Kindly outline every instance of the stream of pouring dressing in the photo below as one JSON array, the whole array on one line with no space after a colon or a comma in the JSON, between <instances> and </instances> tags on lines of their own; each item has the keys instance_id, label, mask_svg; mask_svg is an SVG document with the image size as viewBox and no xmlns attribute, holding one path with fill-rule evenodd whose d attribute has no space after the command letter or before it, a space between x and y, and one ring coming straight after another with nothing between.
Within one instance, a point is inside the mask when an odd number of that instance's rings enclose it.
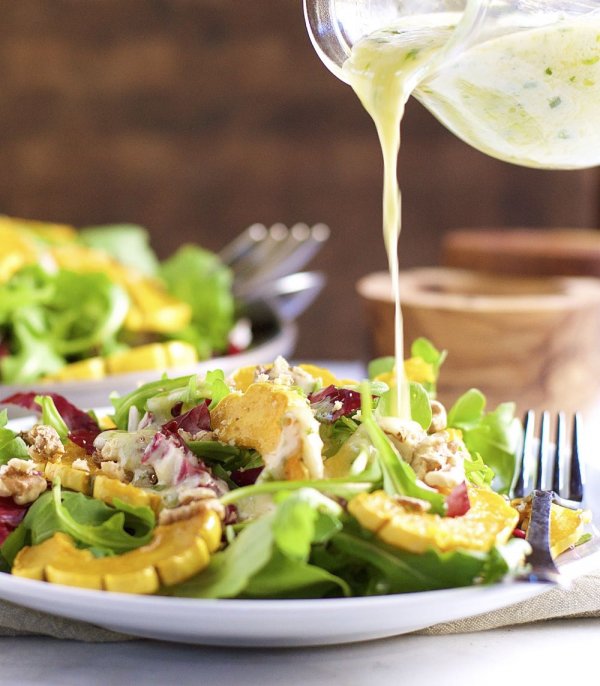
<instances>
[{"instance_id":1,"label":"stream of pouring dressing","mask_svg":"<svg viewBox=\"0 0 600 686\"><path fill-rule=\"evenodd\" d=\"M378 31L363 39L354 46L351 56L343 66L348 81L373 119L376 126L383 154L384 170L383 199L383 231L394 297L395 319L395 344L397 404L396 413L400 418L410 419L410 389L404 371L403 329L399 277L398 244L401 228L401 196L397 178L397 166L400 147L400 127L407 100L421 79L427 65L446 43L453 27L446 26L415 28L405 32L392 27Z\"/></svg>"},{"instance_id":2,"label":"stream of pouring dressing","mask_svg":"<svg viewBox=\"0 0 600 686\"><path fill-rule=\"evenodd\" d=\"M444 124L459 137L488 155L525 166L557 169L586 168L600 163L600 12L557 22L539 15L521 17L515 28L471 46L438 71L430 69L450 38L459 17L450 13L418 17L419 25L405 21L373 33L357 42L343 68L346 78L375 122L382 148L384 163L383 230L395 302L395 345L398 417L410 418L410 397L403 364L403 340L398 265L398 242L401 226L401 204L397 176L397 164L400 147L400 126L406 102L413 91ZM527 21L539 22L528 26Z\"/></svg>"}]
</instances>

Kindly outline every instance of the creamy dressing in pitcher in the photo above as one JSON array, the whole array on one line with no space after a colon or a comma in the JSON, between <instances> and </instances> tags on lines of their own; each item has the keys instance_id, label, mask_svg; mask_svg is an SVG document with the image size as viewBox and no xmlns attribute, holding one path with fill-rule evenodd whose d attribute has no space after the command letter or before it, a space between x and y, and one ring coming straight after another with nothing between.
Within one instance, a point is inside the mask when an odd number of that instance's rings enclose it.
<instances>
[{"instance_id":1,"label":"creamy dressing in pitcher","mask_svg":"<svg viewBox=\"0 0 600 686\"><path fill-rule=\"evenodd\" d=\"M584 168L600 164L600 16L596 14L544 27L515 32L497 37L470 48L443 70L420 84L415 94L455 134L484 153L519 165L555 169Z\"/></svg>"},{"instance_id":2,"label":"creamy dressing in pitcher","mask_svg":"<svg viewBox=\"0 0 600 686\"><path fill-rule=\"evenodd\" d=\"M581 168L600 164L600 15L594 14L544 26L511 31L471 46L437 72L432 67L453 33L456 15L433 14L402 22L369 35L358 42L343 67L344 75L375 122L384 159L383 229L395 302L395 348L398 395L398 416L410 418L410 398L403 365L403 331L401 314L397 248L401 225L401 198L397 180L397 162L400 146L400 125L408 98L413 93L456 135L486 154L521 165L546 168Z\"/></svg>"}]
</instances>

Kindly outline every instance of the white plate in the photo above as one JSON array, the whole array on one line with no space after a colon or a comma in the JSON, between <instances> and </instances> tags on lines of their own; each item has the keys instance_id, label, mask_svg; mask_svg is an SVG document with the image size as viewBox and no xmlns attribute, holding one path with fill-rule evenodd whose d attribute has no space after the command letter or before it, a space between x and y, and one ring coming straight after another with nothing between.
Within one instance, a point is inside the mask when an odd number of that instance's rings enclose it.
<instances>
[{"instance_id":1,"label":"white plate","mask_svg":"<svg viewBox=\"0 0 600 686\"><path fill-rule=\"evenodd\" d=\"M31 390L53 392L63 395L78 407L86 408L104 406L113 391L122 395L128 393L141 384L156 380L163 373L153 370L108 376L98 381L72 381L42 384L0 385L0 398L4 398L18 392L30 392ZM226 374L240 367L273 361L278 355L290 356L295 347L297 336L297 325L289 322L282 325L273 336L239 354L213 358L190 367L165 370L169 377L182 376L200 373L215 369L222 369ZM9 408L9 417L22 416L27 413L14 408Z\"/></svg>"},{"instance_id":2,"label":"white plate","mask_svg":"<svg viewBox=\"0 0 600 686\"><path fill-rule=\"evenodd\" d=\"M398 635L444 622L470 617L523 601L550 590L549 585L506 582L495 585L376 597L315 600L202 600L139 596L86 590L19 578L0 573L0 598L34 609L69 618L84 621L112 630L140 637L217 646L290 647L348 643ZM568 577L575 577L600 567L600 536L595 532L593 540L561 557L561 568ZM588 468L587 489L587 506L591 508L596 522L600 521L600 470ZM24 429L26 419L11 423L16 430Z\"/></svg>"},{"instance_id":3,"label":"white plate","mask_svg":"<svg viewBox=\"0 0 600 686\"><path fill-rule=\"evenodd\" d=\"M217 646L290 647L348 643L398 635L439 623L473 616L531 598L550 589L547 585L511 583L389 596L362 598L311 600L204 600L136 596L87 590L49 584L0 574L0 597L23 606L69 618L85 621L112 630L140 637ZM589 544L587 553L579 552L583 557L564 564L564 569L574 575L581 574L600 564L600 553L597 542Z\"/></svg>"}]
</instances>

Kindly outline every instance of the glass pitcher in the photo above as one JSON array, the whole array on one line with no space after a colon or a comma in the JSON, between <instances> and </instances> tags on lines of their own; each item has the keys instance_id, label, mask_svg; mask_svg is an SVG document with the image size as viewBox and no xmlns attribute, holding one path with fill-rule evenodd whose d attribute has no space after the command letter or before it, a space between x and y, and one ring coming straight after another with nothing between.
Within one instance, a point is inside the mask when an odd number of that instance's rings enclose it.
<instances>
[{"instance_id":1,"label":"glass pitcher","mask_svg":"<svg viewBox=\"0 0 600 686\"><path fill-rule=\"evenodd\" d=\"M600 0L304 0L306 22L313 45L325 65L339 78L347 82L344 66L358 42L369 40L384 41L391 35L397 36L416 26L447 26L447 38L423 71L413 93L449 130L472 146L493 157L525 166L560 169L582 168L600 165Z\"/></svg>"}]
</instances>

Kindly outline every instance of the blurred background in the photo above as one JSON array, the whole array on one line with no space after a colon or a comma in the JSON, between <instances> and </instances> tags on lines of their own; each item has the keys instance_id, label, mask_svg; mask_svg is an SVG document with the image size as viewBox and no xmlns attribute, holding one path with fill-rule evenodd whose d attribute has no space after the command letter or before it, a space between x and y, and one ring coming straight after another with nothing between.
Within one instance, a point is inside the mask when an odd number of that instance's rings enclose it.
<instances>
[{"instance_id":1,"label":"blurred background","mask_svg":"<svg viewBox=\"0 0 600 686\"><path fill-rule=\"evenodd\" d=\"M154 247L162 258L190 240L217 251L250 223L328 223L333 235L310 267L327 272L328 287L301 320L298 358L362 358L368 356L366 324L354 283L367 272L387 268L381 233L382 164L374 127L353 93L321 65L305 32L301 0L0 0L0 67L2 94L0 101L0 213L82 226L118 222L140 223L151 232ZM599 220L599 172L548 172L518 168L485 157L449 134L417 102L410 102L404 124L400 172L404 206L404 227L400 247L401 267L436 265L444 232L456 227L497 226L597 227Z\"/></svg>"}]
</instances>

